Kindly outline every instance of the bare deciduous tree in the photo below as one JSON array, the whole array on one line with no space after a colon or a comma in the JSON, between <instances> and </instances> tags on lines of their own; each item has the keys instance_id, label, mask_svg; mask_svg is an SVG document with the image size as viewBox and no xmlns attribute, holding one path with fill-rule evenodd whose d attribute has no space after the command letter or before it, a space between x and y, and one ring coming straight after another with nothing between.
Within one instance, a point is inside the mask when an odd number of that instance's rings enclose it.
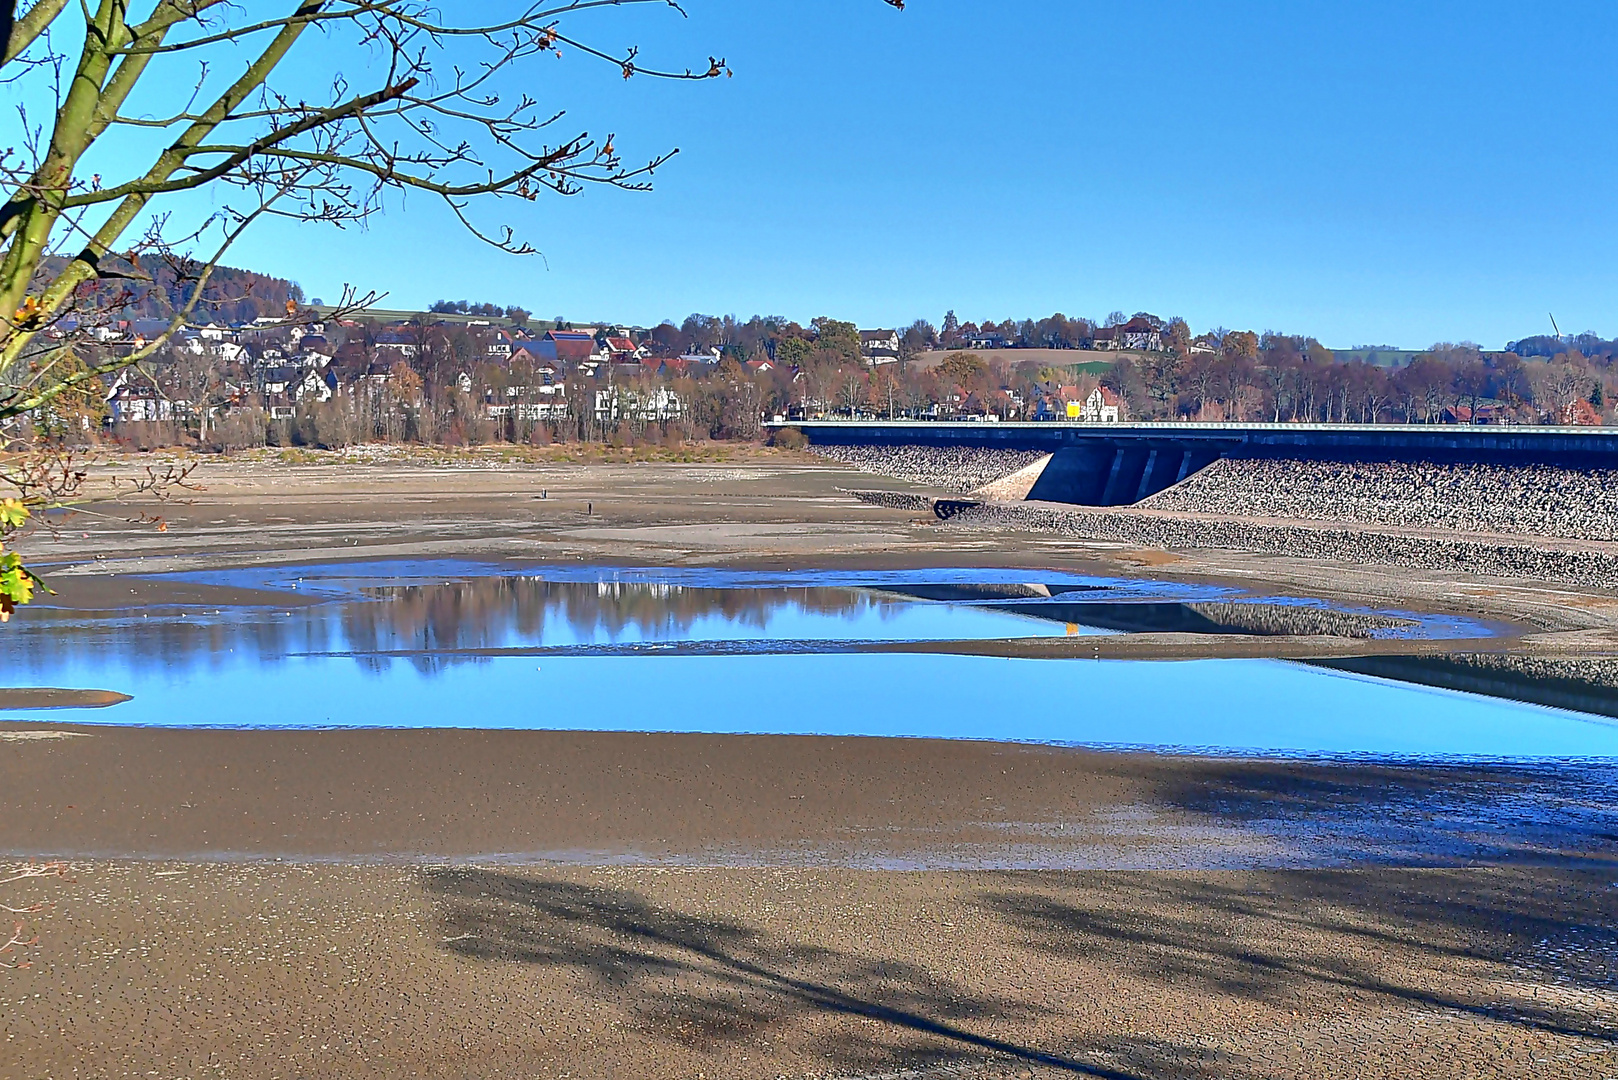
<instances>
[{"instance_id":1,"label":"bare deciduous tree","mask_svg":"<svg viewBox=\"0 0 1618 1080\"><path fill-rule=\"evenodd\" d=\"M523 253L535 250L509 226L487 226L470 209L477 199L532 199L545 190L571 195L590 183L642 189L668 152L629 166L612 140L563 128L564 117L524 93L508 96L504 84L544 57L574 52L616 64L624 75L705 80L727 72L718 58L698 70L662 71L642 66L635 48L610 53L570 34L564 18L591 9L670 0L575 0L525 7L508 18L455 20L422 0L285 0L283 14L260 18L225 0L107 0L71 6L63 0L38 0L20 17L9 0L0 5L1 75L22 93L18 136L0 158L0 177L8 191L0 223L0 419L34 410L73 386L156 352L194 311L219 257L253 224L271 215L344 227L366 222L394 196L414 192L438 199L469 229L501 250ZM179 284L167 328L125 354L62 378L56 360L104 315L150 284L153 257L173 263ZM312 36L351 48L344 54L367 58L358 72L337 76L317 94L301 84L287 62ZM176 197L205 187L220 203L202 222L177 222ZM113 162L132 164L122 176L103 173ZM48 103L49 120L29 112ZM205 248L199 257L176 253L191 247Z\"/></svg>"},{"instance_id":2,"label":"bare deciduous tree","mask_svg":"<svg viewBox=\"0 0 1618 1080\"><path fill-rule=\"evenodd\" d=\"M672 150L627 165L613 141L567 127L564 114L509 86L548 58L575 53L614 65L629 76L703 80L728 73L715 57L693 70L660 70L643 65L636 48L609 52L570 32L571 18L591 9L652 4L680 11L671 0L555 0L512 8L509 17L489 17L490 4L435 6L423 0L287 0L248 6L217 0L36 0L19 14L20 0L0 0L0 75L20 102L0 164L6 199L0 211L0 424L38 413L64 395L85 392L110 372L156 355L198 310L218 261L249 228L273 216L346 228L362 225L406 193L436 198L466 228L502 251L527 254L535 248L508 225L487 225L474 203L578 192L591 183L641 190ZM160 300L164 326L120 350L103 348L96 332L135 301ZM322 41L359 65L315 87L295 60ZM36 582L15 556L0 546L0 592L8 604L26 602ZM48 490L5 500L0 543L24 526ZM360 309L378 297L347 288L336 315ZM210 195L202 220L183 220L198 190ZM289 300L287 321L300 316Z\"/></svg>"}]
</instances>

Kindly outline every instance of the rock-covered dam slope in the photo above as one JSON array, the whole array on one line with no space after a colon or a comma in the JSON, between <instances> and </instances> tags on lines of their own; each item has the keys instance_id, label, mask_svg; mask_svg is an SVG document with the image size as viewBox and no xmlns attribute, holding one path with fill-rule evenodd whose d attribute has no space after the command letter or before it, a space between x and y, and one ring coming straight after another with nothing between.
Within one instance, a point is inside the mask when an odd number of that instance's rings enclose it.
<instances>
[{"instance_id":1,"label":"rock-covered dam slope","mask_svg":"<svg viewBox=\"0 0 1618 1080\"><path fill-rule=\"evenodd\" d=\"M1326 521L1498 535L1532 535L1587 540L1618 540L1618 470L1575 470L1541 465L1337 462L1263 459L1222 459L1176 486L1136 504L1144 509L1190 512L1234 517Z\"/></svg>"}]
</instances>

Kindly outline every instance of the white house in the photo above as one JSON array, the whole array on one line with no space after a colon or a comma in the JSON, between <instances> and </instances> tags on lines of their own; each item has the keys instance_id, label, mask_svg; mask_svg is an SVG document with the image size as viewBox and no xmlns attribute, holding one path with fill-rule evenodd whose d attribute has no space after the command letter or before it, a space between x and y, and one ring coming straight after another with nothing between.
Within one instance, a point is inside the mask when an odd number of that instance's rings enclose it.
<instances>
[{"instance_id":1,"label":"white house","mask_svg":"<svg viewBox=\"0 0 1618 1080\"><path fill-rule=\"evenodd\" d=\"M684 414L684 406L679 396L669 389L661 387L641 392L614 386L596 391L595 406L597 420L605 422L626 419L650 422L680 419Z\"/></svg>"},{"instance_id":2,"label":"white house","mask_svg":"<svg viewBox=\"0 0 1618 1080\"><path fill-rule=\"evenodd\" d=\"M1118 396L1111 390L1104 387L1098 387L1088 395L1079 413L1079 420L1091 423L1116 423L1122 421L1122 404Z\"/></svg>"},{"instance_id":3,"label":"white house","mask_svg":"<svg viewBox=\"0 0 1618 1080\"><path fill-rule=\"evenodd\" d=\"M376 338L376 347L380 350L390 350L405 358L414 357L418 351L418 344L403 333L396 331L384 331Z\"/></svg>"},{"instance_id":4,"label":"white house","mask_svg":"<svg viewBox=\"0 0 1618 1080\"><path fill-rule=\"evenodd\" d=\"M116 424L131 422L170 421L177 417L176 403L162 392L144 372L126 367L117 373L111 384L105 397L110 422Z\"/></svg>"},{"instance_id":5,"label":"white house","mask_svg":"<svg viewBox=\"0 0 1618 1080\"><path fill-rule=\"evenodd\" d=\"M893 329L859 330L861 341L861 352L867 364L873 367L898 361L900 354L900 338L898 332Z\"/></svg>"},{"instance_id":6,"label":"white house","mask_svg":"<svg viewBox=\"0 0 1618 1080\"><path fill-rule=\"evenodd\" d=\"M486 353L490 356L508 360L511 356L516 337L504 330L496 330L487 340Z\"/></svg>"},{"instance_id":7,"label":"white house","mask_svg":"<svg viewBox=\"0 0 1618 1080\"><path fill-rule=\"evenodd\" d=\"M1093 347L1097 349L1126 349L1148 351L1162 351L1163 346L1161 330L1149 319L1138 316L1121 325L1097 330L1093 339Z\"/></svg>"}]
</instances>

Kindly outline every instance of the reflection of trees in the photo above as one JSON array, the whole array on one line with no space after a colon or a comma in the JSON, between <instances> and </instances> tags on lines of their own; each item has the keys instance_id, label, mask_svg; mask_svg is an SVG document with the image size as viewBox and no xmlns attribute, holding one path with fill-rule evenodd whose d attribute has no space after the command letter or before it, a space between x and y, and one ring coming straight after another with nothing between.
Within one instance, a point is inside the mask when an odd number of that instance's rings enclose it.
<instances>
[{"instance_id":1,"label":"reflection of trees","mask_svg":"<svg viewBox=\"0 0 1618 1080\"><path fill-rule=\"evenodd\" d=\"M758 590L694 588L657 583L563 583L515 577L478 579L434 585L390 586L366 591L367 596L381 602L347 604L342 607L343 637L354 651L463 650L559 639L559 634L545 635L547 622L567 627L571 639L584 642L638 637L654 640L678 639L689 634L700 620L719 619L732 627L763 628L771 614L791 607L823 614L847 614L872 606L871 598L848 589L815 588Z\"/></svg>"},{"instance_id":2,"label":"reflection of trees","mask_svg":"<svg viewBox=\"0 0 1618 1080\"><path fill-rule=\"evenodd\" d=\"M432 584L387 586L364 590L362 598L287 609L248 607L211 612L188 609L88 613L37 608L13 624L0 641L0 664L13 668L45 668L86 660L121 661L172 668L232 662L238 653L269 660L300 652L422 653L412 661L428 672L444 661L431 654L558 641L680 640L705 620L721 620L728 629L762 629L773 614L794 610L841 616L857 614L883 603L863 591L840 588L742 589L696 588L657 583L553 582L527 577L487 577ZM366 660L367 666L387 665L387 657Z\"/></svg>"}]
</instances>

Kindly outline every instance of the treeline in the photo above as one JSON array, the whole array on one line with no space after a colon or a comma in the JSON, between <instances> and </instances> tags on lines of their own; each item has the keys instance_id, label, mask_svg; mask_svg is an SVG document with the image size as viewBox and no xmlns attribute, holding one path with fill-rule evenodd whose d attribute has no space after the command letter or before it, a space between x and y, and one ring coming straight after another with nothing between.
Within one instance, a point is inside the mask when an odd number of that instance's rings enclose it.
<instances>
[{"instance_id":1,"label":"treeline","mask_svg":"<svg viewBox=\"0 0 1618 1080\"><path fill-rule=\"evenodd\" d=\"M471 302L464 300L437 300L429 308L429 314L454 314L478 317L501 318L508 319L519 327L527 326L532 314L529 310L513 305L503 306L489 302Z\"/></svg>"},{"instance_id":2,"label":"treeline","mask_svg":"<svg viewBox=\"0 0 1618 1080\"><path fill-rule=\"evenodd\" d=\"M1132 317L1116 311L1100 322L1057 313L1045 318L962 323L951 310L937 326L925 318L895 328L902 357L939 349L966 348L987 338L1000 348L1082 349L1091 345L1098 331L1140 320L1163 333L1164 339L1186 347L1192 340L1190 329L1183 319L1161 319L1143 311ZM744 321L734 316L690 315L681 322L666 321L650 331L648 344L662 356L718 349L741 360L764 358L796 363L806 346L810 352L827 342L829 332L838 343L852 342L857 352L859 334L853 323L820 316L806 326L780 316L754 316ZM796 341L804 344L787 346L791 350L784 358L777 353L782 343Z\"/></svg>"},{"instance_id":3,"label":"treeline","mask_svg":"<svg viewBox=\"0 0 1618 1080\"><path fill-rule=\"evenodd\" d=\"M99 324L120 320L171 318L189 303L200 266L147 254L133 263L109 258L103 267L104 277L81 290L67 318ZM301 305L306 300L302 288L295 282L249 270L219 265L212 271L190 320L195 323L248 324L261 317L285 317L288 303ZM65 259L47 260L42 271L54 277L65 267Z\"/></svg>"},{"instance_id":4,"label":"treeline","mask_svg":"<svg viewBox=\"0 0 1618 1080\"><path fill-rule=\"evenodd\" d=\"M1577 352L1586 357L1610 362L1618 356L1618 340L1604 339L1591 331L1575 335L1554 336L1546 335L1532 336L1508 344L1505 350L1519 356L1552 358L1562 353Z\"/></svg>"},{"instance_id":5,"label":"treeline","mask_svg":"<svg viewBox=\"0 0 1618 1080\"><path fill-rule=\"evenodd\" d=\"M1565 346L1548 359L1505 353L1486 353L1469 344L1438 344L1414 357L1405 367L1389 369L1356 359L1341 363L1315 340L1281 334L1224 333L1217 349L1180 354L1171 352L1115 361L1100 380L1120 395L1135 417L1284 422L1525 423L1601 423L1609 418L1618 376L1609 357L1589 357Z\"/></svg>"}]
</instances>

